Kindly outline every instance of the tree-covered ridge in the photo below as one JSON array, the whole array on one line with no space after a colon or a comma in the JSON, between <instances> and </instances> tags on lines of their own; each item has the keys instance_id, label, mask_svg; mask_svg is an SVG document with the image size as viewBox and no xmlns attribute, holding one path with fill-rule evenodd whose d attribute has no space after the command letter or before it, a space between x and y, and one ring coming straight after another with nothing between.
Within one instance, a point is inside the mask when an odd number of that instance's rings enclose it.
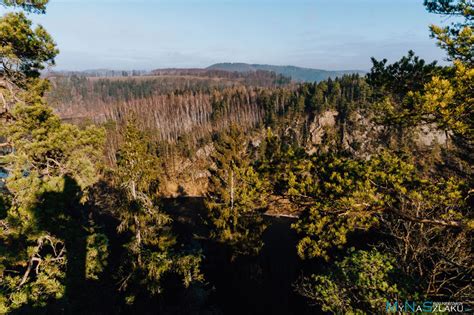
<instances>
[{"instance_id":1,"label":"tree-covered ridge","mask_svg":"<svg viewBox=\"0 0 474 315\"><path fill-rule=\"evenodd\" d=\"M48 94L48 99L54 106L62 106L69 109L86 104L95 106L95 102L126 101L174 92L179 94L186 91L199 92L206 92L237 86L250 86L273 87L286 85L290 83L289 79L266 71L245 74L233 73L222 71L211 71L200 69L160 69L141 75L129 75L120 73L116 76L109 76L87 72L69 73L60 73L50 72L45 76L52 81L53 88Z\"/></svg>"},{"instance_id":2,"label":"tree-covered ridge","mask_svg":"<svg viewBox=\"0 0 474 315\"><path fill-rule=\"evenodd\" d=\"M207 67L208 70L216 70L227 71L237 73L252 73L262 71L268 71L290 78L294 81L299 82L318 82L326 80L329 78L333 79L345 75L358 74L363 75L366 71L356 70L348 70L332 71L291 66L282 66L258 64L234 63L219 63Z\"/></svg>"}]
</instances>

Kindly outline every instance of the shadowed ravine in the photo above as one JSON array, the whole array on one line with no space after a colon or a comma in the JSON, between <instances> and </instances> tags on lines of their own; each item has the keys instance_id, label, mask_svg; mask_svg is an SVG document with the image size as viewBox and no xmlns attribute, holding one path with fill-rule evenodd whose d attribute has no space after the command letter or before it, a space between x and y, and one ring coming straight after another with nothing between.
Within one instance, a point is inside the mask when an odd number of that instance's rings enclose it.
<instances>
[{"instance_id":1,"label":"shadowed ravine","mask_svg":"<svg viewBox=\"0 0 474 315\"><path fill-rule=\"evenodd\" d=\"M266 216L268 226L263 235L264 246L257 257L240 257L232 261L223 245L205 239L206 227L202 219L204 212L203 198L197 197L182 197L164 200L162 208L174 218L175 229L183 240L200 242L205 258L203 268L206 280L213 289L210 298L225 314L313 314L317 310L308 306L304 300L294 292L293 284L297 279L303 266L296 253L296 233L290 228L295 218Z\"/></svg>"}]
</instances>

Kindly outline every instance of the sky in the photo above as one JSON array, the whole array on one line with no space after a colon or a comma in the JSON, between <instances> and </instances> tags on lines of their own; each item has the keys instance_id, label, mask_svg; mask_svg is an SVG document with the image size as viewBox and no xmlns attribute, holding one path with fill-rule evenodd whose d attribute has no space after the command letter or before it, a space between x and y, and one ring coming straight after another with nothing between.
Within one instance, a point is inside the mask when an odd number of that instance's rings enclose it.
<instances>
[{"instance_id":1,"label":"sky","mask_svg":"<svg viewBox=\"0 0 474 315\"><path fill-rule=\"evenodd\" d=\"M411 49L427 61L444 59L444 53L429 36L428 25L450 22L425 10L422 0L181 0L50 0L46 15L29 15L34 22L42 24L51 34L57 43L60 53L56 60L56 70L84 70L89 69L146 70L171 67L205 67L218 62L240 62L298 66L330 70L369 70L371 63L370 58L397 60ZM0 13L4 13L5 9L0 8Z\"/></svg>"}]
</instances>

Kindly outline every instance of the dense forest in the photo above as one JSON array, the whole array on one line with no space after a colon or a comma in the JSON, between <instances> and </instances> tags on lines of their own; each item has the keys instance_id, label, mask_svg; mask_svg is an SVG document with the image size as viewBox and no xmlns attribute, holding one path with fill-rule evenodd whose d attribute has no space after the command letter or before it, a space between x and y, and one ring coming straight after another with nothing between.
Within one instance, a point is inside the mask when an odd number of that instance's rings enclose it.
<instances>
[{"instance_id":1,"label":"dense forest","mask_svg":"<svg viewBox=\"0 0 474 315\"><path fill-rule=\"evenodd\" d=\"M474 62L473 6L470 0L424 0L425 8L433 14L456 17L454 23L430 27L431 36L446 53L447 66L426 62L411 51L396 62L372 59L372 68L366 75L350 74L313 83L297 83L284 76L267 70L239 72L210 69L165 69L142 76L141 72L102 76L73 73L41 73L53 64L59 52L54 41L43 27L32 23L26 14L46 14L48 0L1 0L0 5L12 10L1 18L0 110L0 313L19 314L373 314L402 311L433 313L439 302L453 302L456 308L437 310L463 313L473 308L473 148Z\"/></svg>"}]
</instances>

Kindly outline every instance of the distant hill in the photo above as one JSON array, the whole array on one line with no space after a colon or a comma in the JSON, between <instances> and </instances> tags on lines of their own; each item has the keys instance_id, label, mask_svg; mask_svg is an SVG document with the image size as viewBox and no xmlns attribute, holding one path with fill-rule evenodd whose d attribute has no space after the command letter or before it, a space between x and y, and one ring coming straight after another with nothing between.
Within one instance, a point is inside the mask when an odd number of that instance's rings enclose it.
<instances>
[{"instance_id":1,"label":"distant hill","mask_svg":"<svg viewBox=\"0 0 474 315\"><path fill-rule=\"evenodd\" d=\"M209 70L220 70L232 72L254 72L258 70L272 71L283 76L292 78L292 80L302 82L318 82L329 78L333 78L347 74L357 73L364 75L366 72L359 70L350 70L332 71L317 69L305 68L293 66L261 65L263 64L232 63L218 63L208 67Z\"/></svg>"},{"instance_id":2,"label":"distant hill","mask_svg":"<svg viewBox=\"0 0 474 315\"><path fill-rule=\"evenodd\" d=\"M89 77L117 77L169 75L188 76L204 76L230 78L237 79L235 78L249 77L269 77L269 75L264 73L254 73L258 71L272 72L283 77L284 81L290 79L297 82L319 82L327 79L355 73L365 75L367 72L360 70L345 70L335 71L307 68L292 66L285 66L258 64L236 63L218 63L205 68L173 68L157 69L149 71L141 70L122 70L97 69L78 71L45 71L42 75L49 76L70 76L75 75Z\"/></svg>"}]
</instances>

